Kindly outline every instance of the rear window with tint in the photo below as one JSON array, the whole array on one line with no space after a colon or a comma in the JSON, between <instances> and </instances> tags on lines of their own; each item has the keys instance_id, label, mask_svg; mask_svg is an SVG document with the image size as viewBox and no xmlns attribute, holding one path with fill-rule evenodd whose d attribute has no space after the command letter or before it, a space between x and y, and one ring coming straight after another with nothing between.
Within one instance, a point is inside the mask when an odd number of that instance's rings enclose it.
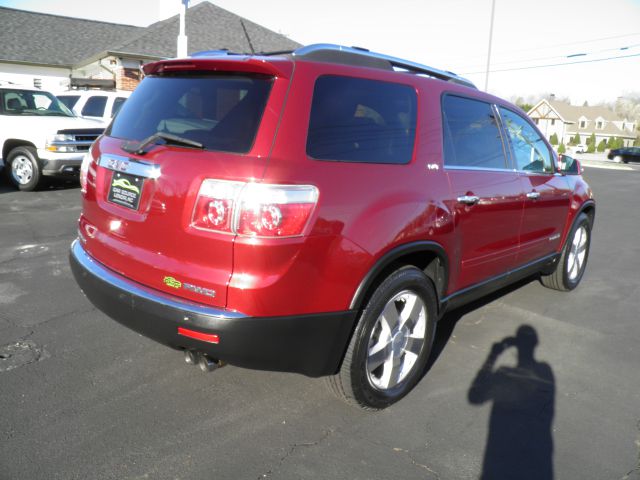
<instances>
[{"instance_id":1,"label":"rear window with tint","mask_svg":"<svg viewBox=\"0 0 640 480\"><path fill-rule=\"evenodd\" d=\"M208 75L204 76L178 76L146 77L128 100L124 103L107 134L114 137L130 140L142 140L158 132L170 133L203 144L205 149L244 153L251 149L268 97L272 83L271 77L257 76Z\"/></svg>"},{"instance_id":2,"label":"rear window with tint","mask_svg":"<svg viewBox=\"0 0 640 480\"><path fill-rule=\"evenodd\" d=\"M409 86L372 80L335 76L322 76L316 82L313 96L306 150L309 156L321 160L374 163L406 164L412 159L416 126L417 95L415 89Z\"/></svg>"},{"instance_id":3,"label":"rear window with tint","mask_svg":"<svg viewBox=\"0 0 640 480\"><path fill-rule=\"evenodd\" d=\"M494 110L489 103L451 95L447 95L442 100L444 140L444 160L445 166L468 168L495 169L506 169L506 161L502 141Z\"/></svg>"}]
</instances>

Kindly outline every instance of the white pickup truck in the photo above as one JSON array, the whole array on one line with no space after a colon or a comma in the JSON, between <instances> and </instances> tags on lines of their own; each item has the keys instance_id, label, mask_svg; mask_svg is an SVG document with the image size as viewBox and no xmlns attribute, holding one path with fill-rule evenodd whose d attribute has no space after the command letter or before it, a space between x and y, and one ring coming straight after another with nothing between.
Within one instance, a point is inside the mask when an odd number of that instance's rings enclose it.
<instances>
[{"instance_id":1,"label":"white pickup truck","mask_svg":"<svg viewBox=\"0 0 640 480\"><path fill-rule=\"evenodd\" d=\"M46 176L71 177L78 176L82 158L96 138L103 132L104 128L100 122L77 117L50 93L42 90L0 82L0 159L9 178L20 190L31 191L42 185Z\"/></svg>"}]
</instances>

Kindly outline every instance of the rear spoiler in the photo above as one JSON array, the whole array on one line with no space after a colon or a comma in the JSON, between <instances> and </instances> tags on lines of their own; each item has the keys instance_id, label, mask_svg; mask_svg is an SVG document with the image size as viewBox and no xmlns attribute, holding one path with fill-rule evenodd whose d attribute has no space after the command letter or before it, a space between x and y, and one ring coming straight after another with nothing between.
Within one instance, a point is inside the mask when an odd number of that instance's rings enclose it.
<instances>
[{"instance_id":1,"label":"rear spoiler","mask_svg":"<svg viewBox=\"0 0 640 480\"><path fill-rule=\"evenodd\" d=\"M167 73L197 71L228 72L256 73L285 78L290 78L293 71L293 61L281 58L268 58L256 56L235 56L231 57L215 55L214 56L185 59L164 60L144 65L142 69L145 75L160 75Z\"/></svg>"}]
</instances>

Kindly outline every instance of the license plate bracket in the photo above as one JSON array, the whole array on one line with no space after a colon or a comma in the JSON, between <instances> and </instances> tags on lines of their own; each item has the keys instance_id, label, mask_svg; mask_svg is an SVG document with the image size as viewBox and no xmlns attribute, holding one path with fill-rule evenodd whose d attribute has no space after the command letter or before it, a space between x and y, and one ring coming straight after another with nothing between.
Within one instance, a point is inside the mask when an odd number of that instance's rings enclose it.
<instances>
[{"instance_id":1,"label":"license plate bracket","mask_svg":"<svg viewBox=\"0 0 640 480\"><path fill-rule=\"evenodd\" d=\"M138 209L144 183L144 177L137 176L117 171L112 174L107 200L112 203L134 210Z\"/></svg>"}]
</instances>

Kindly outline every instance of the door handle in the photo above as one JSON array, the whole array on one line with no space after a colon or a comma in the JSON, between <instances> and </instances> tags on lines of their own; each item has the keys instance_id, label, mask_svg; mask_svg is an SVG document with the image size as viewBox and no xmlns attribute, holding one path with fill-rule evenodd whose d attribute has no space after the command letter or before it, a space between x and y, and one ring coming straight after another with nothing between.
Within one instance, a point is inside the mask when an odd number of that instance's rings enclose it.
<instances>
[{"instance_id":1,"label":"door handle","mask_svg":"<svg viewBox=\"0 0 640 480\"><path fill-rule=\"evenodd\" d=\"M536 200L540 197L540 193L538 192L533 191L526 194L526 197L529 199Z\"/></svg>"},{"instance_id":2,"label":"door handle","mask_svg":"<svg viewBox=\"0 0 640 480\"><path fill-rule=\"evenodd\" d=\"M480 198L480 197L473 195L465 195L457 197L457 201L464 204L469 205L473 205L479 202Z\"/></svg>"}]
</instances>

